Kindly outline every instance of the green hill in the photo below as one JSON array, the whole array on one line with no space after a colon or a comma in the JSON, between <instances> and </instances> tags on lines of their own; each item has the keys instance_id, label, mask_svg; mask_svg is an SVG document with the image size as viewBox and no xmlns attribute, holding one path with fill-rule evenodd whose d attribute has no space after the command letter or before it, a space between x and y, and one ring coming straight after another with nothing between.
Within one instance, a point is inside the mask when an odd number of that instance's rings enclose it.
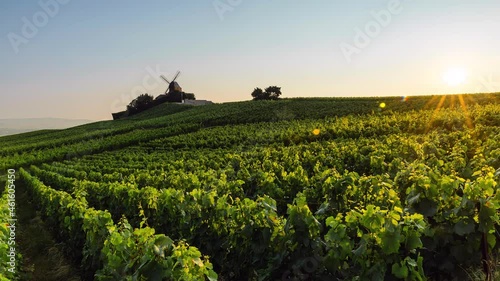
<instances>
[{"instance_id":1,"label":"green hill","mask_svg":"<svg viewBox=\"0 0 500 281\"><path fill-rule=\"evenodd\" d=\"M196 107L174 104L163 104L129 118L94 123L68 129L25 134L0 138L0 165L3 170L21 168L22 183L32 196L47 222L74 253L72 258L82 262L83 278L91 280L96 276L103 279L137 277L191 280L230 280L269 280L297 278L312 280L345 280L374 278L378 280L465 279L482 274L482 261L487 260L490 271L498 268L500 232L500 191L500 93L470 95L358 98L300 98L275 101L254 101L217 104Z\"/></svg>"},{"instance_id":2,"label":"green hill","mask_svg":"<svg viewBox=\"0 0 500 281\"><path fill-rule=\"evenodd\" d=\"M135 116L119 120L98 122L63 130L56 130L39 134L35 132L27 135L16 135L8 137L0 137L0 168L19 167L25 165L42 163L46 161L68 159L73 157L121 148L157 138L176 135L182 133L195 131L205 127L264 122L275 122L285 120L318 119L337 116L372 114L390 114L394 112L406 112L414 110L434 110L438 107L443 108L461 108L461 98L466 105L497 103L500 99L500 94L474 94L476 95L450 96L423 96L411 97L405 101L398 97L362 98L308 98L286 99L278 101L253 101L218 104L196 107L174 104L163 104ZM380 108L381 103L385 104L385 108Z\"/></svg>"}]
</instances>

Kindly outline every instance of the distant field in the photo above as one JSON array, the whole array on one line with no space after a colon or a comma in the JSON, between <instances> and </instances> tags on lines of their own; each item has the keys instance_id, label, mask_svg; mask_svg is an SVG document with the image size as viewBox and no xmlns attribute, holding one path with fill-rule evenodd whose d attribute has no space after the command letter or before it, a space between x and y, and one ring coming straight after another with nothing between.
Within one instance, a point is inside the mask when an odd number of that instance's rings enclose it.
<instances>
[{"instance_id":1,"label":"distant field","mask_svg":"<svg viewBox=\"0 0 500 281\"><path fill-rule=\"evenodd\" d=\"M0 165L3 171L13 168L20 169L21 181L49 226L72 252L71 258L82 263L82 277L87 280L116 280L142 276L151 280L300 280L480 280L486 273L499 278L500 264L500 94L489 94L441 96L357 98L302 98L271 101L226 103L195 107L171 104L164 104L124 120L98 122L64 130L36 132L0 138ZM0 237L0 245L6 241L6 235ZM15 278L0 270L0 275ZM7 233L2 223L0 229Z\"/></svg>"},{"instance_id":2,"label":"distant field","mask_svg":"<svg viewBox=\"0 0 500 281\"><path fill-rule=\"evenodd\" d=\"M64 129L76 126L93 122L89 120L74 120L54 118L35 118L31 119L0 119L0 136L4 136L18 134L46 129Z\"/></svg>"}]
</instances>

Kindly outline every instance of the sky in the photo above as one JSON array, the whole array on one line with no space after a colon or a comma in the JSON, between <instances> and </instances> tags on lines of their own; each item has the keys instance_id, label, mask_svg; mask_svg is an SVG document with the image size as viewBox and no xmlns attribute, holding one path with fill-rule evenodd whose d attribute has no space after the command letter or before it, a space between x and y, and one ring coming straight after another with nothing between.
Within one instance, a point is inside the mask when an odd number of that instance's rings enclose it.
<instances>
[{"instance_id":1,"label":"sky","mask_svg":"<svg viewBox=\"0 0 500 281\"><path fill-rule=\"evenodd\" d=\"M0 4L0 87L1 103L0 118L57 118L103 120L111 119L111 113L123 110L132 99L143 93L157 96L166 90L167 84L158 78L161 73L170 79L179 69L182 73L177 80L185 92L194 93L197 98L220 102L249 100L255 87L280 86L284 97L408 96L415 95L490 92L500 91L500 16L500 0L467 1L463 0L308 0L160 0L142 1L120 0L2 0Z\"/></svg>"}]
</instances>

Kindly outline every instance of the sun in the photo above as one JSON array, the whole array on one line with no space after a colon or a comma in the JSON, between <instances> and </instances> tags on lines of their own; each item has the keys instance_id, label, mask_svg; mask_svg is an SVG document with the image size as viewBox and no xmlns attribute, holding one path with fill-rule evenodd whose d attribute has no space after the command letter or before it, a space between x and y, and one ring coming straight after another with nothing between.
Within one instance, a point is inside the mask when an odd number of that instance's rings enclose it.
<instances>
[{"instance_id":1,"label":"sun","mask_svg":"<svg viewBox=\"0 0 500 281\"><path fill-rule=\"evenodd\" d=\"M452 87L456 87L461 85L465 83L467 78L467 71L463 68L449 68L443 75L443 81Z\"/></svg>"}]
</instances>

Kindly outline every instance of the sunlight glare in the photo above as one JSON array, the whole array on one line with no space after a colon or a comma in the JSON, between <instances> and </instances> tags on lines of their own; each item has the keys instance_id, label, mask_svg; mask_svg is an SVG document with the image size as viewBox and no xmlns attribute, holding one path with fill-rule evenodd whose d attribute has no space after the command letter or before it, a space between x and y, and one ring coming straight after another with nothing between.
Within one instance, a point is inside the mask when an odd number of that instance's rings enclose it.
<instances>
[{"instance_id":1,"label":"sunlight glare","mask_svg":"<svg viewBox=\"0 0 500 281\"><path fill-rule=\"evenodd\" d=\"M448 84L449 86L454 87L464 84L466 80L467 76L467 71L463 68L450 68L443 74L443 78L444 82Z\"/></svg>"}]
</instances>

